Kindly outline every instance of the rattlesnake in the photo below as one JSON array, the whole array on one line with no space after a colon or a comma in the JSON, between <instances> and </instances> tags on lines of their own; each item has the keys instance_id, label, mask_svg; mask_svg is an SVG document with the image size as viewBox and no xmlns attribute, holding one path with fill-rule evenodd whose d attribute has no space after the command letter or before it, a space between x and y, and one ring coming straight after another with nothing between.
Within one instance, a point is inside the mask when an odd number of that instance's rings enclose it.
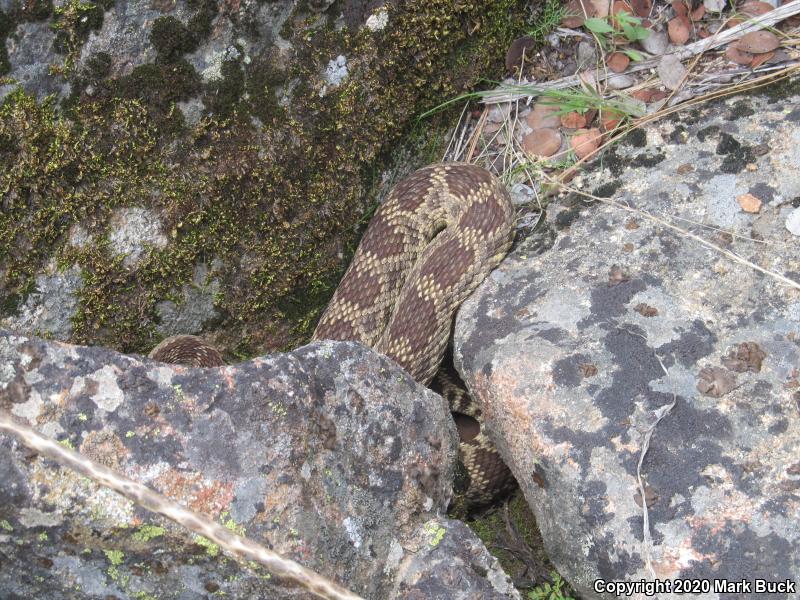
<instances>
[{"instance_id":1,"label":"rattlesnake","mask_svg":"<svg viewBox=\"0 0 800 600\"><path fill-rule=\"evenodd\" d=\"M454 314L460 304L504 257L513 241L513 209L507 190L491 173L477 166L463 163L443 163L421 168L399 182L373 216L348 269L314 331L313 340L358 341L393 359L421 384L429 385L437 374L450 337ZM448 399L461 437L459 458L470 478L462 491L465 507L474 509L507 489L513 478L481 427L480 410L454 381L455 371L441 372L433 387ZM150 352L150 357L161 361L206 366L223 365L221 354L198 337L177 336L165 340Z\"/></svg>"}]
</instances>

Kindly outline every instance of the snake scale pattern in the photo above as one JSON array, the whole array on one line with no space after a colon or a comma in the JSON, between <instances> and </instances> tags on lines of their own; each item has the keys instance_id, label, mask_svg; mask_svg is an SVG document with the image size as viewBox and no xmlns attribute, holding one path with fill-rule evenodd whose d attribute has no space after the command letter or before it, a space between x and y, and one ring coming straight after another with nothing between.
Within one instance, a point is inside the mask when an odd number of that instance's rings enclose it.
<instances>
[{"instance_id":1,"label":"snake scale pattern","mask_svg":"<svg viewBox=\"0 0 800 600\"><path fill-rule=\"evenodd\" d=\"M373 216L348 269L321 318L312 339L358 341L393 359L421 384L430 385L436 376L449 342L455 312L462 302L500 262L511 246L513 235L513 207L508 193L500 181L482 167L463 163L440 163L420 169L399 182ZM448 399L460 434L460 459L469 477L462 490L465 506L472 508L485 504L514 484L512 476L482 429L479 408L466 394L452 369L442 371L432 386ZM216 367L224 363L218 352L198 337L178 336L163 341L150 354L151 358L167 362Z\"/></svg>"}]
</instances>

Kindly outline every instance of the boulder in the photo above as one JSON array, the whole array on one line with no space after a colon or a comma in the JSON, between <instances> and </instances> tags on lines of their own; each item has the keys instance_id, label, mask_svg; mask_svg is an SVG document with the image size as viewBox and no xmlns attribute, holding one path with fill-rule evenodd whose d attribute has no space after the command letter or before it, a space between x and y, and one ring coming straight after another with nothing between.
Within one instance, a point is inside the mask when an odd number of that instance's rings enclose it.
<instances>
[{"instance_id":1,"label":"boulder","mask_svg":"<svg viewBox=\"0 0 800 600\"><path fill-rule=\"evenodd\" d=\"M168 365L96 347L79 347L1 331L0 342L0 405L44 434L121 473L338 582L366 598L520 598L505 573L468 528L441 516L450 499L456 443L455 427L442 398L419 385L393 363L358 344L325 342L305 346L291 353L262 357L232 366L204 370ZM232 598L304 598L309 596L272 578L264 569L238 564L211 542L148 512L111 491L26 449L14 437L0 434L0 595L4 598L197 598L220 593Z\"/></svg>"},{"instance_id":2,"label":"boulder","mask_svg":"<svg viewBox=\"0 0 800 600\"><path fill-rule=\"evenodd\" d=\"M763 95L712 102L633 131L572 184L615 205L571 196L552 201L540 229L519 237L511 255L460 309L455 330L455 362L472 392L480 398L487 426L532 507L552 562L583 598L612 598L616 595L595 582L696 579L710 598L734 597L713 587L714 580L800 582L800 378L800 242L788 227L800 199L800 91L797 79L767 88ZM658 598L681 597L676 588Z\"/></svg>"}]
</instances>

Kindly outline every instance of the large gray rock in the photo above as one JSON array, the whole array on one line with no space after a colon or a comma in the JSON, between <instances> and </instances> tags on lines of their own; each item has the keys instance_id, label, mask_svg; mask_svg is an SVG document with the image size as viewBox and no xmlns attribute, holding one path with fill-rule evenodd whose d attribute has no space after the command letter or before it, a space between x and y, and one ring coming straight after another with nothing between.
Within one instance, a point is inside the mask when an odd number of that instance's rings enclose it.
<instances>
[{"instance_id":1,"label":"large gray rock","mask_svg":"<svg viewBox=\"0 0 800 600\"><path fill-rule=\"evenodd\" d=\"M642 211L677 224L764 268L800 282L800 242L785 225L800 200L800 98L773 87L768 97L736 98L695 109L675 120L649 125L611 152L577 186L631 207L634 212L599 203L589 207L573 196L550 204L542 229L526 238L461 309L456 328L456 361L470 388L481 398L488 427L533 509L552 562L584 598L614 597L595 590L594 580L687 579L800 581L800 298L798 290L644 216ZM651 426L655 428L641 468L653 547L645 547L636 468ZM739 205L747 193L763 201L759 213L746 213ZM711 590L707 599L736 596ZM656 416L675 401L659 423ZM652 559L652 572L645 566L648 551Z\"/></svg>"},{"instance_id":2,"label":"large gray rock","mask_svg":"<svg viewBox=\"0 0 800 600\"><path fill-rule=\"evenodd\" d=\"M203 370L167 365L98 348L80 347L0 332L0 405L44 433L194 509L347 586L367 598L519 598L494 558L464 525L441 517L451 493L456 433L443 399L416 383L390 361L357 344L326 342L224 368ZM231 598L281 598L309 596L273 581L263 569L245 568L223 555L215 545L141 509L120 496L33 454L8 435L0 435L0 598L200 598L219 593Z\"/></svg>"}]
</instances>

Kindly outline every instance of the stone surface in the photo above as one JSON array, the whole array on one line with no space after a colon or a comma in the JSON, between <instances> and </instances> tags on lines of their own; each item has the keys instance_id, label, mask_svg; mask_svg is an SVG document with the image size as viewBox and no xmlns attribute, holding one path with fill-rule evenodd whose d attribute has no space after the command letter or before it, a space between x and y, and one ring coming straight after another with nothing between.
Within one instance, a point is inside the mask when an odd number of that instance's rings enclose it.
<instances>
[{"instance_id":1,"label":"stone surface","mask_svg":"<svg viewBox=\"0 0 800 600\"><path fill-rule=\"evenodd\" d=\"M368 598L519 598L495 560L464 525L439 516L450 500L456 433L443 399L415 383L392 362L357 344L325 342L223 368L203 370L167 365L99 348L78 347L0 332L0 403L43 433L107 465L342 583ZM208 542L142 510L116 494L28 452L8 435L0 436L0 595L4 598L195 598L217 593L232 598L307 598L269 578L263 570L240 567Z\"/></svg>"},{"instance_id":2,"label":"stone surface","mask_svg":"<svg viewBox=\"0 0 800 600\"><path fill-rule=\"evenodd\" d=\"M78 294L83 286L80 270L74 266L60 271L53 260L35 280L35 288L18 309L15 315L0 319L0 326L19 330L23 330L42 335L54 336L60 338L68 338L72 331L71 318L78 303Z\"/></svg>"},{"instance_id":3,"label":"stone surface","mask_svg":"<svg viewBox=\"0 0 800 600\"><path fill-rule=\"evenodd\" d=\"M660 579L800 580L800 378L800 292L637 213L598 203L588 207L575 196L552 202L540 230L518 242L508 258L461 308L456 326L455 359L471 390L480 397L487 426L532 507L552 562L583 598L615 597L593 590L594 579L633 581L650 577L643 540L643 517L636 473L647 430L655 427L641 470L649 516L653 573ZM767 89L767 97L738 97L681 113L680 118L648 125L605 154L592 171L574 180L573 185L675 223L762 267L800 282L800 247L784 224L798 198L800 163L796 109L800 92L796 82ZM758 215L743 211L735 198L748 193L764 202ZM709 593L704 598L731 598L729 594Z\"/></svg>"}]
</instances>

